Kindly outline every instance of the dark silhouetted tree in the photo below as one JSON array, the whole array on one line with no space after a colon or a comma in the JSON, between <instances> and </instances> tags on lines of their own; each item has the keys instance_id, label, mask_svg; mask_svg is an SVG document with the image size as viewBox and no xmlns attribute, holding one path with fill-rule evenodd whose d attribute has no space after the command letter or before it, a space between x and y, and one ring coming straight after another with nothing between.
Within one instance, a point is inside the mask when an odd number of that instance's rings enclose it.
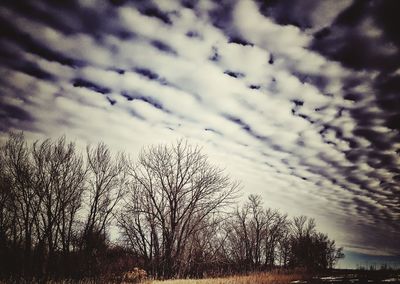
<instances>
[{"instance_id":1,"label":"dark silhouetted tree","mask_svg":"<svg viewBox=\"0 0 400 284\"><path fill-rule=\"evenodd\" d=\"M219 212L232 202L237 193L238 183L232 181L218 168L210 164L207 158L198 147L189 145L186 141L179 141L172 146L162 145L149 147L141 152L138 162L130 166L130 173L132 180L130 191L127 201L119 218L119 224L121 232L128 244L139 253L142 253L160 275L167 277L183 273L182 268L190 260L186 258L193 255L188 252L193 237L203 229L210 216Z\"/></svg>"}]
</instances>

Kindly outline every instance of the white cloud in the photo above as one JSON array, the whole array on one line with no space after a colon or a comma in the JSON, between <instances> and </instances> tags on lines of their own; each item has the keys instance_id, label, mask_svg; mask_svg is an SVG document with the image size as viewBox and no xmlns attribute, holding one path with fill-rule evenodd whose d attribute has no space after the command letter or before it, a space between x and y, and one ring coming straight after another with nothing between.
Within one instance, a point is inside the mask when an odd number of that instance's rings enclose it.
<instances>
[{"instance_id":1,"label":"white cloud","mask_svg":"<svg viewBox=\"0 0 400 284\"><path fill-rule=\"evenodd\" d=\"M2 16L15 19L15 26L33 36L49 48L76 59L84 60L88 66L75 69L56 62L51 62L18 48L21 58L34 63L57 78L57 82L39 80L22 73L3 68L0 72L26 97L27 103L14 96L13 90L4 88L4 95L8 103L21 107L33 115L35 130L27 134L32 138L65 135L83 144L102 140L117 150L124 150L136 155L143 145L174 141L179 137L185 137L202 146L213 162L226 169L230 175L242 181L245 193L262 193L268 206L279 208L292 214L306 214L325 222L332 213L339 220L350 213L363 220L356 208L346 207L344 202L363 192L358 186L347 181L341 170L351 165L342 151L350 149L348 143L337 137L333 127L339 128L345 137L351 137L356 125L349 112L343 111L341 117L337 117L339 107L349 108L350 104L342 99L343 80L352 72L308 49L312 37L293 26L280 26L262 15L253 1L238 1L233 13L233 23L238 32L255 46L246 46L230 43L223 31L213 26L202 13L212 9L212 2L200 2L211 5L196 11L182 7L177 14L171 15L172 25L165 25L157 18L145 16L130 6L120 8L117 12L119 24L137 36L123 40L112 34L104 35L101 41L96 41L91 35L82 33L66 35L57 30L29 20L4 9L0 10ZM79 78L110 89L110 93L105 95L84 87L74 87L71 79ZM326 76L328 82L325 88L301 81L295 73ZM161 41L176 50L176 55L161 51L152 45L153 40ZM160 10L171 11L178 9L176 1L157 1ZM147 69L159 75L159 80L152 80L135 72L136 68ZM334 238L338 227L345 224L333 224L324 227ZM370 207L382 208L373 204L378 194L363 199ZM292 113L294 106L293 100L304 102L296 116ZM228 70L243 73L244 78L235 78L223 73ZM371 170L364 161L354 170L363 173ZM389 130L377 122L375 130L386 135ZM209 61L214 48L218 51L220 61ZM370 186L376 187L378 179L363 177ZM370 81L356 90L371 92ZM324 124L333 128L327 131L324 138L319 132ZM138 96L131 101L123 97L121 92ZM357 142L366 148L368 141L359 137ZM189 30L198 32L198 37L185 36ZM161 103L156 107L139 96ZM380 110L373 105L367 110L374 114ZM313 122L303 119L298 114L307 115ZM339 236L341 244L347 241L346 236ZM275 59L273 65L268 62L272 53ZM336 92L334 97L326 96L325 92ZM117 102L110 106L107 96ZM124 69L122 73L114 72L112 68ZM261 86L259 89L249 89L249 85ZM328 144L323 139L336 143L336 146ZM322 23L323 19L315 18L316 22ZM372 74L358 74L367 78ZM348 1L341 1L343 8ZM325 110L316 112L322 106Z\"/></svg>"}]
</instances>

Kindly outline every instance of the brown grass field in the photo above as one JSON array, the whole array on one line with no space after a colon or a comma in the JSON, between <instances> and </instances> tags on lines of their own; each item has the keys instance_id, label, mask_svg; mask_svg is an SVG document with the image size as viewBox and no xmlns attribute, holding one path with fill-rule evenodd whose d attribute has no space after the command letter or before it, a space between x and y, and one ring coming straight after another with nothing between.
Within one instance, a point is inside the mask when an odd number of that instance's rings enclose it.
<instances>
[{"instance_id":1,"label":"brown grass field","mask_svg":"<svg viewBox=\"0 0 400 284\"><path fill-rule=\"evenodd\" d=\"M257 273L249 275L242 275L216 278L194 279L179 279L177 280L151 281L147 283L151 284L189 284L207 284L205 283L214 284L283 284L290 283L293 281L300 280L304 279L304 275L300 274L288 274L266 273Z\"/></svg>"},{"instance_id":2,"label":"brown grass field","mask_svg":"<svg viewBox=\"0 0 400 284\"><path fill-rule=\"evenodd\" d=\"M368 270L336 270L323 274L308 274L304 272L281 273L277 272L264 272L245 275L230 276L224 277L200 279L183 279L159 281L160 280L147 280L146 284L208 284L278 284L301 283L315 284L336 283L340 284L361 283L381 284L383 283L400 284L400 270L366 271Z\"/></svg>"}]
</instances>

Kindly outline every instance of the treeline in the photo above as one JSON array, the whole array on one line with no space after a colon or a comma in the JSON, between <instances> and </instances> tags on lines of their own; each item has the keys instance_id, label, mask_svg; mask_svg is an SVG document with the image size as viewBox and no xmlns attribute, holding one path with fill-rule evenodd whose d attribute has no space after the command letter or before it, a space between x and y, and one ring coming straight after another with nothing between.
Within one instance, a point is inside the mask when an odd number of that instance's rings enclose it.
<instances>
[{"instance_id":1,"label":"treeline","mask_svg":"<svg viewBox=\"0 0 400 284\"><path fill-rule=\"evenodd\" d=\"M291 219L278 211L264 208L260 196L251 195L243 206L235 206L239 191L239 184L233 181L218 168L210 164L199 148L180 140L172 146L162 145L149 147L142 150L138 158L133 160L121 152L114 156L106 145L87 146L84 152L78 150L74 143L69 142L63 137L55 141L49 139L28 144L22 133L12 133L0 149L0 277L5 278L16 277L57 278L116 277L136 266L141 267L154 277L163 278L193 276L201 277L205 274L223 274L270 269L278 267L320 270L332 267L343 254L327 236L316 231L314 221L303 216Z\"/></svg>"}]
</instances>

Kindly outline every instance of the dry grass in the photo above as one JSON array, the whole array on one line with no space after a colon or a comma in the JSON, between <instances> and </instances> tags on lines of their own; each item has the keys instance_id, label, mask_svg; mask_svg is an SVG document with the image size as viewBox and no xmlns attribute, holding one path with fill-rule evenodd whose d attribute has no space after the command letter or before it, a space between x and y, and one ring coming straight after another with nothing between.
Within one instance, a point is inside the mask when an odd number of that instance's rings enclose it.
<instances>
[{"instance_id":1,"label":"dry grass","mask_svg":"<svg viewBox=\"0 0 400 284\"><path fill-rule=\"evenodd\" d=\"M217 278L195 279L181 279L175 280L153 281L149 283L154 284L185 284L183 283L192 284L240 284L284 284L291 283L292 281L304 279L304 275L300 274L288 274L266 273L255 273L255 274L240 276L234 276Z\"/></svg>"},{"instance_id":2,"label":"dry grass","mask_svg":"<svg viewBox=\"0 0 400 284\"><path fill-rule=\"evenodd\" d=\"M275 273L271 272L269 273L256 273L248 275L238 275L232 276L211 278L199 279L183 279L161 280L143 280L139 282L141 284L209 284L278 284L288 284L295 280L301 280L306 279L305 274L299 273L286 274L282 273ZM117 281L96 281L89 279L83 279L78 281L68 280L62 280L56 281L52 280L46 281L46 283L53 284L73 284L106 283L120 283L125 284L138 283L134 282L124 281L123 282ZM0 284L16 283L20 284L37 283L43 283L43 281L33 280L26 281L13 279L3 280L0 279Z\"/></svg>"}]
</instances>

